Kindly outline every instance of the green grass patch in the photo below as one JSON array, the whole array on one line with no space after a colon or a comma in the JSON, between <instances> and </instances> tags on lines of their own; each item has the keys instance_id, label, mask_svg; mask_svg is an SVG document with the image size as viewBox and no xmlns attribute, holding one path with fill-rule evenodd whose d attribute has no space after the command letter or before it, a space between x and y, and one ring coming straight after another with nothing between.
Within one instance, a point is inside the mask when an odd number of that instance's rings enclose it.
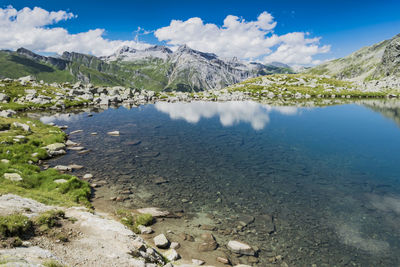
<instances>
[{"instance_id":1,"label":"green grass patch","mask_svg":"<svg viewBox=\"0 0 400 267\"><path fill-rule=\"evenodd\" d=\"M144 214L134 215L131 211L124 209L120 209L116 211L117 218L118 217L119 218L121 222L135 233L139 235L140 231L138 227L140 225L148 226L154 223L154 219L152 215L150 214Z\"/></svg>"},{"instance_id":2,"label":"green grass patch","mask_svg":"<svg viewBox=\"0 0 400 267\"><path fill-rule=\"evenodd\" d=\"M46 125L38 121L27 118L0 118L0 125L12 124L14 122L18 122L26 124L30 126L32 132L26 132L19 128L10 127L11 130L0 132L0 159L7 159L10 163L0 163L0 194L13 193L24 197L28 197L49 205L54 205L71 206L81 204L91 207L90 201L91 189L88 183L79 179L74 176L60 173L54 169L42 170L34 163L49 157L44 147L50 144L64 142L66 137L65 133L56 127ZM24 180L17 182L10 181L4 178L4 173L18 173ZM63 184L58 184L53 181L58 179L64 179L68 181ZM24 138L17 139L18 134L24 136Z\"/></svg>"},{"instance_id":3,"label":"green grass patch","mask_svg":"<svg viewBox=\"0 0 400 267\"><path fill-rule=\"evenodd\" d=\"M4 216L0 216L0 237L2 238L15 237L19 237L21 238L26 236L32 234L33 230L33 224L31 220L27 217L23 215L19 214L11 214L13 215Z\"/></svg>"}]
</instances>

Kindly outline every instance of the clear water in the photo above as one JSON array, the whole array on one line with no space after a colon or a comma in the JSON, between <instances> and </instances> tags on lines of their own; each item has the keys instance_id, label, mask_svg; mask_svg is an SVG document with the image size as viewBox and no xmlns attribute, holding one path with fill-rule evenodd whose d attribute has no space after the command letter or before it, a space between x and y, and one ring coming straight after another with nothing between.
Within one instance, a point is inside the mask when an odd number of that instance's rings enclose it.
<instances>
[{"instance_id":1,"label":"clear water","mask_svg":"<svg viewBox=\"0 0 400 267\"><path fill-rule=\"evenodd\" d=\"M400 102L370 102L313 108L279 107L251 102L229 102L159 103L131 109L119 108L96 113L90 118L85 113L69 116L56 116L44 117L43 121L52 121L60 125L68 124L68 132L80 129L85 131L81 134L72 135L71 139L92 150L83 156L73 152L55 160L51 164L81 163L98 178L107 181L110 187L115 186L121 189L132 189L133 195L126 203L133 207L146 206L158 206L173 210L183 210L187 213L206 212L215 214L215 219L221 221L219 229L236 229L238 224L238 216L251 215L256 220L240 233L232 233L220 238L243 240L260 248L260 266L265 266L272 255L281 255L290 266L384 266L400 266L400 130L398 126ZM275 232L269 235L270 224L266 220L266 214L274 216ZM105 132L119 130L122 134L118 137L108 136ZM169 183L157 184L153 181L162 176ZM89 132L98 132L95 137Z\"/></svg>"}]
</instances>

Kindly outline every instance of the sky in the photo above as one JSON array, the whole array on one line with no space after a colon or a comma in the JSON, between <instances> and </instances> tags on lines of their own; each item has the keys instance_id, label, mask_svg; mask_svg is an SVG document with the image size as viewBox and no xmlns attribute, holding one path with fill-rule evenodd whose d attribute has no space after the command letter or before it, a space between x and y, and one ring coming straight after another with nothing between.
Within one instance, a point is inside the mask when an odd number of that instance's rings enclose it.
<instances>
[{"instance_id":1,"label":"sky","mask_svg":"<svg viewBox=\"0 0 400 267\"><path fill-rule=\"evenodd\" d=\"M392 37L400 32L400 1L385 0L377 1L368 0L360 1L310 1L267 1L249 0L211 1L207 0L199 1L152 1L90 0L86 1L22 0L8 1L0 0L0 49L15 49L24 47L39 53L61 53L66 50L91 54L98 56L109 55L121 46L126 45L141 49L156 44L168 45L173 49L184 44L201 51L214 53L221 57L237 57L243 60L255 60L265 63L276 61L292 65L316 65L326 60L345 56L358 49Z\"/></svg>"}]
</instances>

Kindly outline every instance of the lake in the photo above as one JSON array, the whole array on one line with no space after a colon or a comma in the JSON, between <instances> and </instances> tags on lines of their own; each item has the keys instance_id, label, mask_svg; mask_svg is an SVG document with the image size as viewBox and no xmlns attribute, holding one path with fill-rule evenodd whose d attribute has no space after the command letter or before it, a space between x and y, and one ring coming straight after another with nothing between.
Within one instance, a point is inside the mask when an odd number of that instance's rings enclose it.
<instances>
[{"instance_id":1,"label":"lake","mask_svg":"<svg viewBox=\"0 0 400 267\"><path fill-rule=\"evenodd\" d=\"M107 182L109 188L117 191L132 190L123 204L128 207L158 206L173 211L183 210L186 214L212 214L218 230L216 234L218 240L239 239L259 248L259 266L265 266L273 255L281 255L290 266L400 266L400 102L386 100L317 107L278 106L253 102L228 102L156 103L129 109L122 107L114 109L91 111L91 118L86 112L69 115L61 114L43 116L41 121L70 126L67 131L84 130L81 134L70 135L71 140L80 143L92 152L80 155L75 151L51 161L50 165L76 163L86 166L84 170L75 173L79 175L89 171L98 179ZM120 136L108 136L106 132L120 130Z\"/></svg>"}]
</instances>

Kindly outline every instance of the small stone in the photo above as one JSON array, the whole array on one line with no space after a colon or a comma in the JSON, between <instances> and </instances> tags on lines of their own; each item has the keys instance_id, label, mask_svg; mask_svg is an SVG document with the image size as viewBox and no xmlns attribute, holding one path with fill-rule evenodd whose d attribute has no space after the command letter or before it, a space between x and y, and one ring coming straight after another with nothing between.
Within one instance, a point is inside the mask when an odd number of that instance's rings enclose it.
<instances>
[{"instance_id":1,"label":"small stone","mask_svg":"<svg viewBox=\"0 0 400 267\"><path fill-rule=\"evenodd\" d=\"M227 245L228 249L237 254L244 255L254 256L255 254L254 250L247 244L239 241L232 240L230 241L229 241Z\"/></svg>"},{"instance_id":2,"label":"small stone","mask_svg":"<svg viewBox=\"0 0 400 267\"><path fill-rule=\"evenodd\" d=\"M59 171L63 171L63 172L67 171L71 171L72 169L71 167L62 165L58 165L54 167L53 168Z\"/></svg>"},{"instance_id":3,"label":"small stone","mask_svg":"<svg viewBox=\"0 0 400 267\"><path fill-rule=\"evenodd\" d=\"M170 249L168 250L164 253L162 254L170 261L174 261L179 259L180 257L179 255L175 249Z\"/></svg>"},{"instance_id":4,"label":"small stone","mask_svg":"<svg viewBox=\"0 0 400 267\"><path fill-rule=\"evenodd\" d=\"M84 150L77 152L79 155L80 153L80 155L89 153L91 151L89 148L88 150Z\"/></svg>"},{"instance_id":5,"label":"small stone","mask_svg":"<svg viewBox=\"0 0 400 267\"><path fill-rule=\"evenodd\" d=\"M200 229L208 231L215 231L216 229L216 227L211 225L202 225L201 224Z\"/></svg>"},{"instance_id":6,"label":"small stone","mask_svg":"<svg viewBox=\"0 0 400 267\"><path fill-rule=\"evenodd\" d=\"M169 242L167 238L166 238L164 234L161 234L153 238L155 245L159 248L168 248L170 243Z\"/></svg>"},{"instance_id":7,"label":"small stone","mask_svg":"<svg viewBox=\"0 0 400 267\"><path fill-rule=\"evenodd\" d=\"M198 250L202 252L212 251L218 248L218 244L215 240L214 236L210 233L203 233L202 235L201 233L201 239L204 241L198 245Z\"/></svg>"},{"instance_id":8,"label":"small stone","mask_svg":"<svg viewBox=\"0 0 400 267\"><path fill-rule=\"evenodd\" d=\"M167 183L168 183L168 180L162 177L158 177L154 179L154 183L158 185L160 184Z\"/></svg>"},{"instance_id":9,"label":"small stone","mask_svg":"<svg viewBox=\"0 0 400 267\"><path fill-rule=\"evenodd\" d=\"M83 177L83 179L88 180L94 177L93 176L93 175L89 173L85 174Z\"/></svg>"},{"instance_id":10,"label":"small stone","mask_svg":"<svg viewBox=\"0 0 400 267\"><path fill-rule=\"evenodd\" d=\"M111 131L106 133L109 135L114 136L119 136L120 134L120 132L118 131Z\"/></svg>"},{"instance_id":11,"label":"small stone","mask_svg":"<svg viewBox=\"0 0 400 267\"><path fill-rule=\"evenodd\" d=\"M79 151L84 150L84 147L78 146L75 146L67 148L70 149L68 150Z\"/></svg>"},{"instance_id":12,"label":"small stone","mask_svg":"<svg viewBox=\"0 0 400 267\"><path fill-rule=\"evenodd\" d=\"M182 199L181 202L184 203L188 203L190 201L187 199Z\"/></svg>"},{"instance_id":13,"label":"small stone","mask_svg":"<svg viewBox=\"0 0 400 267\"><path fill-rule=\"evenodd\" d=\"M71 136L71 134L75 134L83 132L83 130L76 130L69 133Z\"/></svg>"},{"instance_id":14,"label":"small stone","mask_svg":"<svg viewBox=\"0 0 400 267\"><path fill-rule=\"evenodd\" d=\"M55 182L53 183L61 184L69 182L65 179L58 179L53 181Z\"/></svg>"},{"instance_id":15,"label":"small stone","mask_svg":"<svg viewBox=\"0 0 400 267\"><path fill-rule=\"evenodd\" d=\"M198 259L192 259L192 263L196 265L202 265L206 262L205 261Z\"/></svg>"},{"instance_id":16,"label":"small stone","mask_svg":"<svg viewBox=\"0 0 400 267\"><path fill-rule=\"evenodd\" d=\"M147 227L142 225L139 225L138 228L142 235L143 234L149 234L153 233L153 231L151 227Z\"/></svg>"},{"instance_id":17,"label":"small stone","mask_svg":"<svg viewBox=\"0 0 400 267\"><path fill-rule=\"evenodd\" d=\"M182 233L178 235L183 241L195 242L193 241L195 241L194 237L190 235L185 233Z\"/></svg>"},{"instance_id":18,"label":"small stone","mask_svg":"<svg viewBox=\"0 0 400 267\"><path fill-rule=\"evenodd\" d=\"M1 159L1 163L8 164L9 164L10 161L7 159Z\"/></svg>"},{"instance_id":19,"label":"small stone","mask_svg":"<svg viewBox=\"0 0 400 267\"><path fill-rule=\"evenodd\" d=\"M84 166L76 164L71 164L67 167L69 167L73 170L78 170L84 168Z\"/></svg>"},{"instance_id":20,"label":"small stone","mask_svg":"<svg viewBox=\"0 0 400 267\"><path fill-rule=\"evenodd\" d=\"M171 242L170 247L170 248L175 249L176 249L180 248L180 244L177 242Z\"/></svg>"},{"instance_id":21,"label":"small stone","mask_svg":"<svg viewBox=\"0 0 400 267\"><path fill-rule=\"evenodd\" d=\"M216 260L221 263L225 264L229 264L230 263L229 259L228 259L224 257L217 257L217 259Z\"/></svg>"},{"instance_id":22,"label":"small stone","mask_svg":"<svg viewBox=\"0 0 400 267\"><path fill-rule=\"evenodd\" d=\"M11 181L21 181L23 180L20 174L16 173L4 173L4 178Z\"/></svg>"}]
</instances>

